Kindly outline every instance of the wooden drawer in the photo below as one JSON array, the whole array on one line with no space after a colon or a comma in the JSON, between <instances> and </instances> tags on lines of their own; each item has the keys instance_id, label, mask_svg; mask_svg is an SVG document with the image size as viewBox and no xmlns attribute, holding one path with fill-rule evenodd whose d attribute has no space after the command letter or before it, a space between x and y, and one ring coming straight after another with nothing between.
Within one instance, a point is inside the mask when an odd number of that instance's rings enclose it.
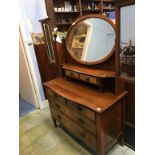
<instances>
[{"instance_id":1,"label":"wooden drawer","mask_svg":"<svg viewBox=\"0 0 155 155\"><path fill-rule=\"evenodd\" d=\"M57 94L51 90L50 89L46 89L47 95L49 102L54 102L61 103L65 103L65 98Z\"/></svg>"},{"instance_id":2,"label":"wooden drawer","mask_svg":"<svg viewBox=\"0 0 155 155\"><path fill-rule=\"evenodd\" d=\"M98 83L98 78L92 76L81 74L80 75L80 80L91 83L97 85L98 85L99 81Z\"/></svg>"},{"instance_id":3,"label":"wooden drawer","mask_svg":"<svg viewBox=\"0 0 155 155\"><path fill-rule=\"evenodd\" d=\"M55 103L51 105L52 107L53 108L57 110L59 110L63 113L69 117L73 120L75 121L82 127L91 133L95 135L96 135L96 129L95 122L92 121L88 119L82 115L81 115L64 104L59 104L55 102Z\"/></svg>"},{"instance_id":4,"label":"wooden drawer","mask_svg":"<svg viewBox=\"0 0 155 155\"><path fill-rule=\"evenodd\" d=\"M50 97L56 98L57 96L57 94L48 88L46 88L46 92L47 96L52 96Z\"/></svg>"},{"instance_id":5,"label":"wooden drawer","mask_svg":"<svg viewBox=\"0 0 155 155\"><path fill-rule=\"evenodd\" d=\"M47 95L50 103L51 102L62 103L66 105L72 109L80 114L81 114L89 119L93 121L95 121L95 115L93 111L89 109L75 103L71 101L66 99L55 93L51 90L50 89L46 89Z\"/></svg>"},{"instance_id":6,"label":"wooden drawer","mask_svg":"<svg viewBox=\"0 0 155 155\"><path fill-rule=\"evenodd\" d=\"M80 114L81 114L89 119L93 121L95 121L95 113L91 110L87 108L86 108L83 106L77 104L69 100L66 100L66 105L70 107L72 109Z\"/></svg>"},{"instance_id":7,"label":"wooden drawer","mask_svg":"<svg viewBox=\"0 0 155 155\"><path fill-rule=\"evenodd\" d=\"M53 117L59 122L75 136L82 141L89 147L95 151L96 151L97 147L96 146L96 142L97 144L95 136L91 135L91 134L81 127L76 123L60 112L54 109L52 109Z\"/></svg>"},{"instance_id":8,"label":"wooden drawer","mask_svg":"<svg viewBox=\"0 0 155 155\"><path fill-rule=\"evenodd\" d=\"M68 77L79 78L79 74L76 72L71 71L67 70L65 70L65 75Z\"/></svg>"}]
</instances>

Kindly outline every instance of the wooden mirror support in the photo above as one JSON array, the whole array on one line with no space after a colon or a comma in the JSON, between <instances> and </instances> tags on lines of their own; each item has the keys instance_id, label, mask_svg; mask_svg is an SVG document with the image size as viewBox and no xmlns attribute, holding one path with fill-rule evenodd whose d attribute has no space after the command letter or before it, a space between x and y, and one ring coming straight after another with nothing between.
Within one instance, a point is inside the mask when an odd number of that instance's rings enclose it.
<instances>
[{"instance_id":1,"label":"wooden mirror support","mask_svg":"<svg viewBox=\"0 0 155 155\"><path fill-rule=\"evenodd\" d=\"M120 58L121 48L121 42L122 42L127 46L126 49L129 47L129 41L123 40L121 38L121 28L125 29L125 33L122 34L126 36L126 31L127 33L132 26L132 31L130 30L131 33L128 33L129 37L127 38L133 39L132 41L131 39L132 45L130 43L130 46L136 45L132 44L134 43L134 26L134 10L135 0L126 0L120 1L122 0L117 0L117 2L115 6L116 8L116 32L117 36L116 41L116 82L115 86L116 90L115 89L116 94L120 94L122 92L126 90L128 91L128 94L125 106L125 110L124 131L125 135L124 136L124 141L126 145L133 149L135 148L135 80L134 76L135 70L135 63L134 65L135 54L130 54L128 50L127 53L121 57ZM126 14L124 15L126 15L124 19L123 21L122 19L122 15ZM125 26L121 27L121 23L122 21ZM127 74L122 74L123 72ZM124 10L122 13L122 9ZM125 58L124 60L121 58ZM131 52L133 53L133 51L130 51ZM130 9L130 10L127 9L131 8ZM125 43L127 42L128 44ZM135 47L130 47L133 48Z\"/></svg>"},{"instance_id":2,"label":"wooden mirror support","mask_svg":"<svg viewBox=\"0 0 155 155\"><path fill-rule=\"evenodd\" d=\"M97 61L91 62L81 61L81 60L74 57L71 53L71 51L68 45L69 37L72 31L77 24L88 19L100 19L109 24L108 26L113 30L115 36L115 26L113 22L109 19L103 15L99 15L93 14L94 15L90 15L84 16L76 20L69 29L68 34L66 40L66 64L65 62L62 66L63 70L63 75L68 79L73 79L84 82L97 87L100 91L102 91L108 88L109 89L114 92L115 88L115 63L115 38L114 40L114 44L111 48L111 49L105 57L103 57ZM102 39L101 41L100 45L102 43ZM97 37L99 36L95 36L93 37Z\"/></svg>"}]
</instances>

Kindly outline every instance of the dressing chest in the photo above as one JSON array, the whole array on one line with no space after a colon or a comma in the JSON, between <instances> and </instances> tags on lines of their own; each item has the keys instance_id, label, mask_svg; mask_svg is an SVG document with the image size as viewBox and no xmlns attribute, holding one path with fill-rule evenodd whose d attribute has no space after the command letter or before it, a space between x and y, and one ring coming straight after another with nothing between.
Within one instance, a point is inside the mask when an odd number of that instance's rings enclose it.
<instances>
[{"instance_id":1,"label":"dressing chest","mask_svg":"<svg viewBox=\"0 0 155 155\"><path fill-rule=\"evenodd\" d=\"M52 117L55 127L61 126L74 137L76 137L81 144L87 148L91 152L98 155L105 155L114 144L119 141L123 144L124 112L124 107L126 100L127 91L123 91L116 95L115 88L116 75L115 72L115 27L111 20L104 16L100 15L87 15L75 21L69 29L66 41L66 51L62 50L64 53L64 61L57 61L59 56L58 51L52 51L56 58L55 63L58 63L61 68L59 77L45 83L44 84L46 90L46 94L48 99ZM93 45L94 41L97 44ZM93 58L91 57L93 53Z\"/></svg>"}]
</instances>

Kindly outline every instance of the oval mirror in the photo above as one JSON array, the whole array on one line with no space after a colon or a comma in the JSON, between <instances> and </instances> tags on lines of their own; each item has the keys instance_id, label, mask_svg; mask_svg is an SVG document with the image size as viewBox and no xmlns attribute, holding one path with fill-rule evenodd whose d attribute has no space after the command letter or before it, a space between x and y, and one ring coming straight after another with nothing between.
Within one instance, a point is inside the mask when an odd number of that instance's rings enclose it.
<instances>
[{"instance_id":1,"label":"oval mirror","mask_svg":"<svg viewBox=\"0 0 155 155\"><path fill-rule=\"evenodd\" d=\"M102 15L88 15L90 16L85 16L79 19L70 27L66 40L66 46L69 53L75 60L83 64L97 64L106 60L113 54L115 45L115 36L116 38L115 32L114 25L112 21L106 17Z\"/></svg>"}]
</instances>

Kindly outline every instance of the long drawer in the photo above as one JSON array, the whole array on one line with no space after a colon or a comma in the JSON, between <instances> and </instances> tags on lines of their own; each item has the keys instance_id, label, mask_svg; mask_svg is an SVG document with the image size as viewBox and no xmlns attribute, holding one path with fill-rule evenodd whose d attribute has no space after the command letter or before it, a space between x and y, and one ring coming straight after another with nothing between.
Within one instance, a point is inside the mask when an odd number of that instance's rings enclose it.
<instances>
[{"instance_id":1,"label":"long drawer","mask_svg":"<svg viewBox=\"0 0 155 155\"><path fill-rule=\"evenodd\" d=\"M79 78L79 74L76 72L71 71L67 70L65 70L65 76L75 78Z\"/></svg>"},{"instance_id":2,"label":"long drawer","mask_svg":"<svg viewBox=\"0 0 155 155\"><path fill-rule=\"evenodd\" d=\"M52 101L59 103L65 103L65 99L66 98L62 97L56 93L51 90L47 88L46 87L46 92L49 100L49 98L52 98L51 102Z\"/></svg>"},{"instance_id":3,"label":"long drawer","mask_svg":"<svg viewBox=\"0 0 155 155\"><path fill-rule=\"evenodd\" d=\"M95 113L91 110L87 108L86 108L83 106L75 103L69 100L66 100L66 105L77 112L78 113L84 116L93 121L95 121Z\"/></svg>"},{"instance_id":4,"label":"long drawer","mask_svg":"<svg viewBox=\"0 0 155 155\"><path fill-rule=\"evenodd\" d=\"M98 78L92 76L81 74L80 75L80 79L86 82L87 82L98 85L99 81Z\"/></svg>"},{"instance_id":5,"label":"long drawer","mask_svg":"<svg viewBox=\"0 0 155 155\"><path fill-rule=\"evenodd\" d=\"M53 109L52 108L53 117L59 122L67 129L75 136L86 144L87 146L95 151L96 151L97 147L96 145L97 141L96 142L96 137L91 134L81 127L76 123L66 116L57 110Z\"/></svg>"},{"instance_id":6,"label":"long drawer","mask_svg":"<svg viewBox=\"0 0 155 155\"><path fill-rule=\"evenodd\" d=\"M53 108L57 110L59 110L63 113L69 117L73 120L75 121L82 127L94 135L96 135L96 129L95 122L92 121L88 119L82 115L81 115L64 104L60 104L56 102L53 102L53 104L51 104L51 108ZM49 99L50 101L50 98Z\"/></svg>"},{"instance_id":7,"label":"long drawer","mask_svg":"<svg viewBox=\"0 0 155 155\"><path fill-rule=\"evenodd\" d=\"M80 114L81 115L82 115L93 121L95 121L95 113L91 110L87 108L86 108L83 106L75 103L69 100L62 97L51 90L50 89L46 89L47 94L48 98L52 98L51 101L53 100L55 102L67 105L69 107Z\"/></svg>"}]
</instances>

